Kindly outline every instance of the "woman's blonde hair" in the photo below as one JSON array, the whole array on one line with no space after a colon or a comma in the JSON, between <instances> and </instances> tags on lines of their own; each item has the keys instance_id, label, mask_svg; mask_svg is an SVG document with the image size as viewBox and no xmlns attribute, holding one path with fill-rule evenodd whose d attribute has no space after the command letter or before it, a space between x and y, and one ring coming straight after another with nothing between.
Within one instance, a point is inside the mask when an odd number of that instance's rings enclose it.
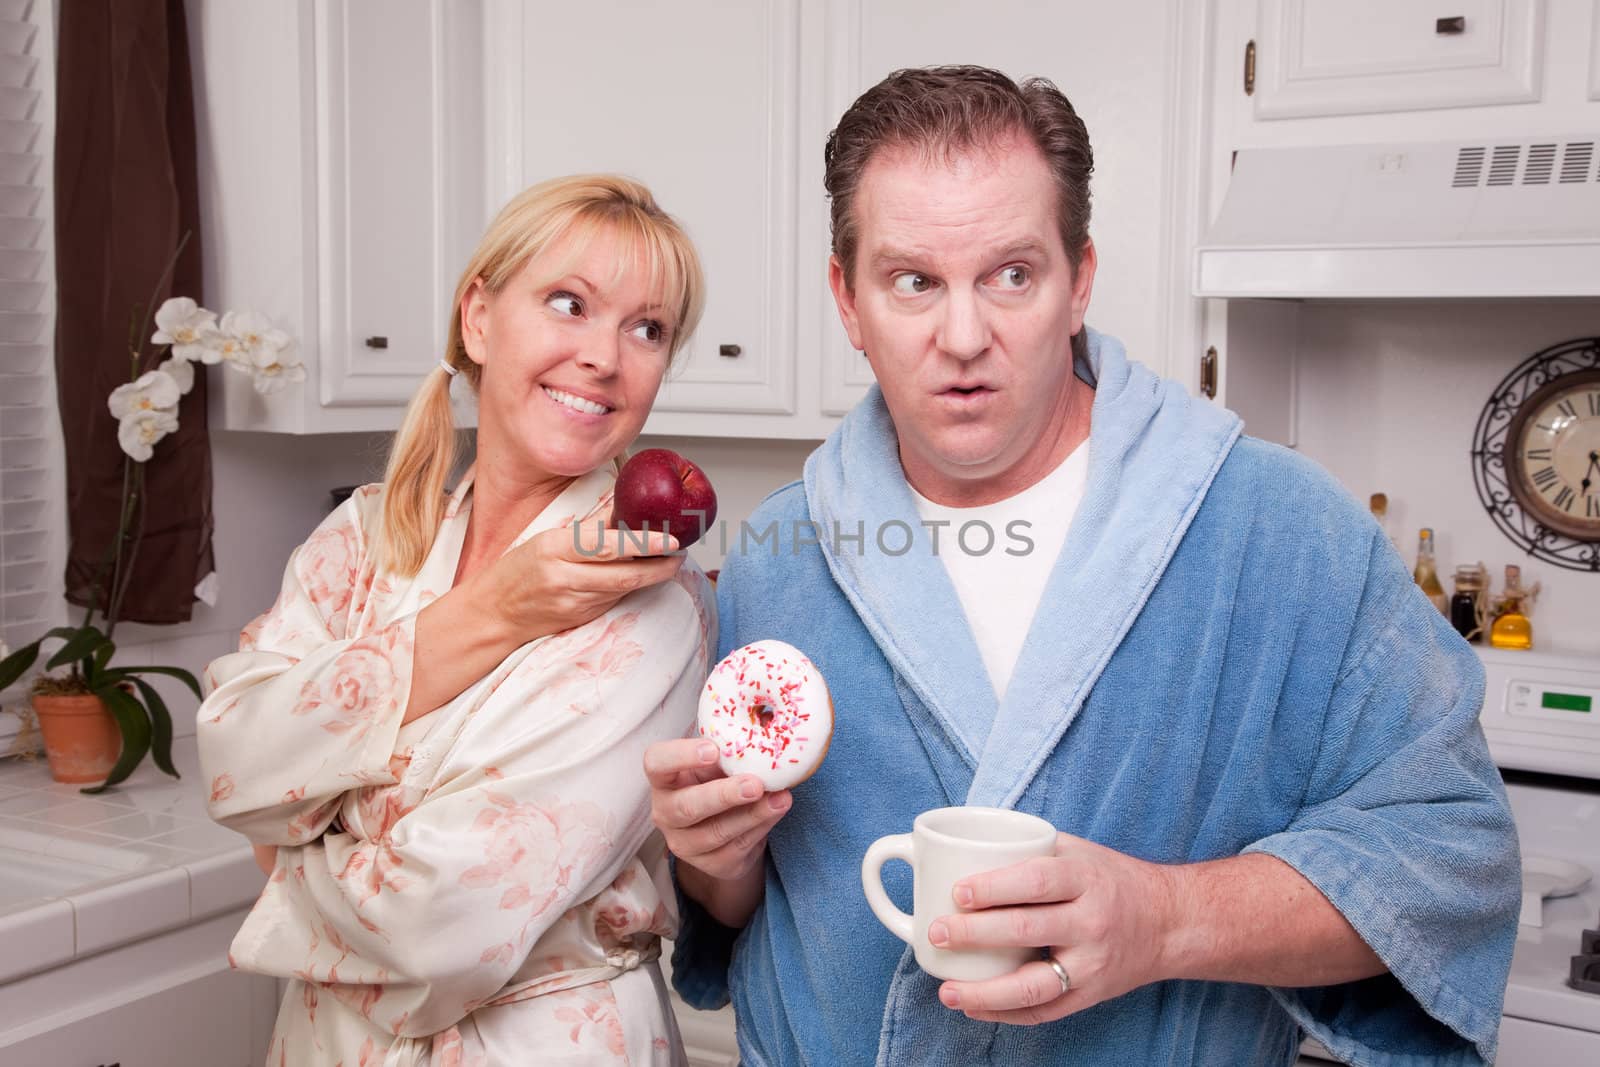
<instances>
[{"instance_id":1,"label":"woman's blonde hair","mask_svg":"<svg viewBox=\"0 0 1600 1067\"><path fill-rule=\"evenodd\" d=\"M681 227L658 206L649 190L635 180L613 175L577 175L545 181L526 190L509 202L490 225L456 287L444 360L477 392L482 370L467 354L461 331L461 304L475 281L481 279L488 293L498 293L523 266L571 235L570 257L576 259L596 234L604 229L620 240L616 277L641 257L647 265L649 286L673 312L668 359L676 354L697 325L703 306L703 275L695 249ZM381 569L406 578L417 573L433 544L446 504L446 481L457 460L457 436L448 399L452 375L439 366L429 374L409 404L389 455L378 553ZM559 277L567 266L554 265L550 277Z\"/></svg>"}]
</instances>

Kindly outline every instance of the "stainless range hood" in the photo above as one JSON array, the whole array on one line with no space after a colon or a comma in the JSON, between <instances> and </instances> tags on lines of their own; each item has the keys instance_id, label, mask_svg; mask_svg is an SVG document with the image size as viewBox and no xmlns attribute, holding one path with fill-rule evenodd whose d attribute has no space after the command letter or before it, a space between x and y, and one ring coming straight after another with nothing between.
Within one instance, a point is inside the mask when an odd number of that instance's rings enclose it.
<instances>
[{"instance_id":1,"label":"stainless range hood","mask_svg":"<svg viewBox=\"0 0 1600 1067\"><path fill-rule=\"evenodd\" d=\"M1238 151L1222 210L1195 252L1194 293L1201 297L1395 298L1600 297L1600 135L1574 137L1246 150Z\"/></svg>"}]
</instances>

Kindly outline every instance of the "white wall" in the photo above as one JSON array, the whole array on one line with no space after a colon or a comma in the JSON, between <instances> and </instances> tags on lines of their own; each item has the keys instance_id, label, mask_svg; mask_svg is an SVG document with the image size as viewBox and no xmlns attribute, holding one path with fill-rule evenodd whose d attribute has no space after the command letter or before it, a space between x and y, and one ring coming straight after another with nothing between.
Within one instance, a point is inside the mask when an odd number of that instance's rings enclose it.
<instances>
[{"instance_id":1,"label":"white wall","mask_svg":"<svg viewBox=\"0 0 1600 1067\"><path fill-rule=\"evenodd\" d=\"M1491 523L1475 492L1470 453L1476 421L1494 386L1523 359L1554 343L1600 333L1600 304L1589 302L1458 301L1438 302L1307 304L1302 308L1298 398L1298 449L1325 466L1363 503L1377 490L1389 494L1391 529L1408 561L1414 563L1418 528L1431 525L1435 529L1441 576L1449 593L1451 572L1457 564L1485 561L1499 591L1507 562L1522 565L1524 584L1540 581L1544 586L1532 614L1537 649L1600 653L1600 575L1564 569L1527 557Z\"/></svg>"}]
</instances>

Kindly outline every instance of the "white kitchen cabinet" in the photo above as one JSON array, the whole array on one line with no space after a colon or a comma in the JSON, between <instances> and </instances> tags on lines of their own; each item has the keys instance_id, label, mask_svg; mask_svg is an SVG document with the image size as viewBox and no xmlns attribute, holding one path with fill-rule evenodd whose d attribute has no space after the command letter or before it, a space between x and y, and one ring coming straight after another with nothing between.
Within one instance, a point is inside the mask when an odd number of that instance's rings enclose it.
<instances>
[{"instance_id":1,"label":"white kitchen cabinet","mask_svg":"<svg viewBox=\"0 0 1600 1067\"><path fill-rule=\"evenodd\" d=\"M1255 50L1254 110L1258 118L1267 119L1532 102L1538 99L1542 86L1543 0L1261 0Z\"/></svg>"},{"instance_id":2,"label":"white kitchen cabinet","mask_svg":"<svg viewBox=\"0 0 1600 1067\"><path fill-rule=\"evenodd\" d=\"M701 326L660 393L647 433L821 439L872 382L866 359L849 348L827 288L828 207L821 183L825 135L859 92L895 67L971 61L1054 78L1085 114L1097 154L1094 232L1102 261L1090 323L1124 338L1134 356L1162 371L1169 366L1170 322L1192 312L1168 235L1176 212L1167 113L1187 97L1171 62L1188 23L1159 0L1095 9L1012 0L990 6L977 33L969 4L894 0L762 0L738 6L706 0L667 6L620 0L561 11L523 0L334 0L263 4L240 0L191 0L208 307L261 310L297 338L310 379L266 399L253 394L245 377L212 371L215 428L307 433L389 429L441 351L456 277L492 212L528 184L561 173L616 170L644 179L696 240L708 272L708 304Z\"/></svg>"},{"instance_id":3,"label":"white kitchen cabinet","mask_svg":"<svg viewBox=\"0 0 1600 1067\"><path fill-rule=\"evenodd\" d=\"M1164 224L1172 210L1166 113L1178 95L1177 74L1157 56L1175 52L1181 27L1163 0L1142 0L1102 10L1015 0L988 5L977 33L971 6L953 1L912 3L905 0L769 0L735 6L703 0L664 8L634 0L591 4L576 25L519 0L486 0L487 125L493 202L500 202L535 180L572 171L617 170L644 180L695 239L708 271L708 304L700 329L661 392L645 432L662 435L821 438L864 393L873 379L866 359L849 346L826 283L830 215L822 184L824 139L858 93L896 68L937 63L985 63L1019 76L1042 74L1055 80L1084 114L1097 155L1094 233L1102 258L1090 323L1125 339L1133 356L1162 371L1167 367L1169 308L1191 303L1173 262ZM580 32L592 23L607 26L606 33Z\"/></svg>"},{"instance_id":4,"label":"white kitchen cabinet","mask_svg":"<svg viewBox=\"0 0 1600 1067\"><path fill-rule=\"evenodd\" d=\"M212 427L308 433L395 428L406 401L443 352L451 293L486 220L481 59L484 44L479 4L438 0L329 0L261 5L244 0L208 0L191 5L206 279L205 305L214 309L250 308L267 314L295 338L309 378L267 398L256 395L243 375L213 371Z\"/></svg>"},{"instance_id":5,"label":"white kitchen cabinet","mask_svg":"<svg viewBox=\"0 0 1600 1067\"><path fill-rule=\"evenodd\" d=\"M1591 20L1592 24L1589 66L1588 100L1600 100L1600 0L1596 0L1594 13Z\"/></svg>"},{"instance_id":6,"label":"white kitchen cabinet","mask_svg":"<svg viewBox=\"0 0 1600 1067\"><path fill-rule=\"evenodd\" d=\"M245 913L237 911L14 981L0 987L0 1064L88 1067L117 1064L121 1067L254 1067L264 1059L278 1004L277 983L272 978L231 971L226 950Z\"/></svg>"},{"instance_id":7,"label":"white kitchen cabinet","mask_svg":"<svg viewBox=\"0 0 1600 1067\"><path fill-rule=\"evenodd\" d=\"M898 68L936 64L976 64L994 67L1017 77L1045 76L1061 89L1084 120L1095 154L1091 233L1101 257L1088 319L1093 327L1121 338L1132 357L1164 374L1168 363L1168 327L1175 305L1179 314L1188 313L1186 284L1171 273L1164 228L1175 205L1170 202L1168 109L1177 97L1177 71L1163 58L1174 51L1182 22L1172 3L1151 0L1113 5L1042 4L1034 0L999 0L985 5L980 18L969 5L908 0L832 0L827 6L827 121L806 149L820 182L822 138L859 93ZM848 409L873 379L865 359L849 346L825 288L821 307L825 411Z\"/></svg>"},{"instance_id":8,"label":"white kitchen cabinet","mask_svg":"<svg viewBox=\"0 0 1600 1067\"><path fill-rule=\"evenodd\" d=\"M1204 115L1209 208L1219 204L1233 152L1241 148L1568 136L1592 132L1600 118L1600 0L1301 0L1195 0L1204 10L1204 25L1182 43L1187 51L1205 50L1205 75L1195 83ZM1436 33L1438 20L1462 19L1462 33Z\"/></svg>"},{"instance_id":9,"label":"white kitchen cabinet","mask_svg":"<svg viewBox=\"0 0 1600 1067\"><path fill-rule=\"evenodd\" d=\"M496 154L507 161L497 199L504 200L535 181L575 172L617 172L642 180L688 231L699 250L709 281L704 317L656 400L650 432L716 433L717 416L737 413L789 417L797 415L796 255L800 20L798 0L767 0L737 5L700 0L680 4L619 3L590 6L576 27L535 5L496 3L489 8L502 64L495 81L506 104Z\"/></svg>"}]
</instances>

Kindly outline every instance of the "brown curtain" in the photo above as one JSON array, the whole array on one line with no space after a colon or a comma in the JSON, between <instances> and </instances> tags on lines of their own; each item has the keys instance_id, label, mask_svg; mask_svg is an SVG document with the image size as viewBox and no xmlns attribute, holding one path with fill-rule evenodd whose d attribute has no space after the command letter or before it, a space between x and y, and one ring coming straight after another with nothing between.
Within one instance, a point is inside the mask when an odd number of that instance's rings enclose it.
<instances>
[{"instance_id":1,"label":"brown curtain","mask_svg":"<svg viewBox=\"0 0 1600 1067\"><path fill-rule=\"evenodd\" d=\"M106 399L115 387L130 380L129 333L145 322L152 293L184 232L190 236L169 282L155 294L155 307L171 295L188 296L203 303L193 101L183 0L62 0L59 9L58 104L55 155L55 196L58 303L57 381L65 443L70 543L66 571L67 598L87 606L97 574L118 527L124 461ZM210 458L204 366L196 365L195 386L179 405L179 430L160 441L146 467L142 538L119 617L136 622L173 623L190 619L195 583L213 569Z\"/></svg>"}]
</instances>

